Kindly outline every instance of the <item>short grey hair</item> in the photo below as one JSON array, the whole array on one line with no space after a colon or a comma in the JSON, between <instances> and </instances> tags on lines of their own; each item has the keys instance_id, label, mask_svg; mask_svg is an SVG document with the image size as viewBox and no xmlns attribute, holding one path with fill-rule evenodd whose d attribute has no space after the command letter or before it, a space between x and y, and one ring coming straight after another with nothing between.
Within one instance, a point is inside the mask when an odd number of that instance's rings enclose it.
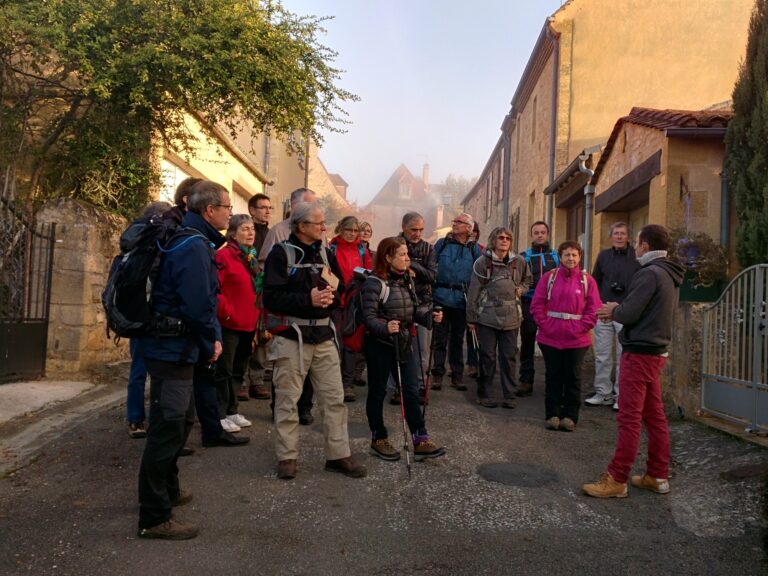
<instances>
[{"instance_id":1,"label":"short grey hair","mask_svg":"<svg viewBox=\"0 0 768 576\"><path fill-rule=\"evenodd\" d=\"M142 216L147 217L156 216L161 214L169 210L173 207L169 202L163 201L155 201L148 204L144 209Z\"/></svg>"},{"instance_id":2,"label":"short grey hair","mask_svg":"<svg viewBox=\"0 0 768 576\"><path fill-rule=\"evenodd\" d=\"M403 229L409 224L413 221L418 219L423 220L423 216L417 212L413 211L405 214L402 219L401 226Z\"/></svg>"},{"instance_id":3,"label":"short grey hair","mask_svg":"<svg viewBox=\"0 0 768 576\"><path fill-rule=\"evenodd\" d=\"M234 239L240 226L245 223L253 224L253 218L248 214L238 214L231 216L226 234L227 241L235 240Z\"/></svg>"},{"instance_id":4,"label":"short grey hair","mask_svg":"<svg viewBox=\"0 0 768 576\"><path fill-rule=\"evenodd\" d=\"M629 227L627 223L622 221L619 221L612 223L609 229L609 237L611 236L616 228L625 228L627 232L628 236L631 236L631 232Z\"/></svg>"},{"instance_id":5,"label":"short grey hair","mask_svg":"<svg viewBox=\"0 0 768 576\"><path fill-rule=\"evenodd\" d=\"M302 223L311 222L311 215L316 212L324 214L324 208L317 202L311 203L301 202L294 206L290 218L290 226L291 232L296 233L298 229L298 225Z\"/></svg>"},{"instance_id":6,"label":"short grey hair","mask_svg":"<svg viewBox=\"0 0 768 576\"><path fill-rule=\"evenodd\" d=\"M316 196L318 195L315 192L308 188L303 187L295 189L291 194L290 197L290 203L292 208L297 204L301 202L307 202L304 198L305 193L310 193Z\"/></svg>"},{"instance_id":7,"label":"short grey hair","mask_svg":"<svg viewBox=\"0 0 768 576\"><path fill-rule=\"evenodd\" d=\"M227 194L228 190L221 184L208 180L201 180L192 186L187 202L187 210L201 215L209 205L214 206L220 205L223 194Z\"/></svg>"}]
</instances>

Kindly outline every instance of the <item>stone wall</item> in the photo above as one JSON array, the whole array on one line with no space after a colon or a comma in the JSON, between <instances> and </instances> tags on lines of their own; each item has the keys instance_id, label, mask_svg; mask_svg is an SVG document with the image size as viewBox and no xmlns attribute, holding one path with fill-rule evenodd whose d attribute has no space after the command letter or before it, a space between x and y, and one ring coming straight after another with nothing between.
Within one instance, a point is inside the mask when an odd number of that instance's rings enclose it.
<instances>
[{"instance_id":1,"label":"stone wall","mask_svg":"<svg viewBox=\"0 0 768 576\"><path fill-rule=\"evenodd\" d=\"M710 304L688 303L680 303L675 316L672 346L670 350L670 357L663 374L662 381L662 392L666 403L686 415L693 417L699 413L701 406L702 331L702 312Z\"/></svg>"},{"instance_id":2,"label":"stone wall","mask_svg":"<svg viewBox=\"0 0 768 576\"><path fill-rule=\"evenodd\" d=\"M58 199L46 205L38 214L38 220L45 222L56 222L56 245L54 255L46 371L48 377L56 377L60 374L83 373L105 363L128 357L128 341L122 341L118 346L106 336L105 316L100 300L112 259L118 253L119 237L127 223L123 219L69 199Z\"/></svg>"}]
</instances>

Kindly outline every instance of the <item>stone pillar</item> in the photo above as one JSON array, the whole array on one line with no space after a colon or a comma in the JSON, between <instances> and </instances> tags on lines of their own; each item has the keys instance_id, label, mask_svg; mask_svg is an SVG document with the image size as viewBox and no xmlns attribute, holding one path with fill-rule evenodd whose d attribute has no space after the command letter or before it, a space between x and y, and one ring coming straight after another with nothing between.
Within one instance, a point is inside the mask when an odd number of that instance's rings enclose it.
<instances>
[{"instance_id":1,"label":"stone pillar","mask_svg":"<svg viewBox=\"0 0 768 576\"><path fill-rule=\"evenodd\" d=\"M82 373L105 363L128 358L128 341L121 341L119 345L106 337L106 324L101 298L112 259L119 251L119 237L127 224L124 219L70 199L57 199L44 206L36 217L43 222L56 222L56 243L54 254L46 370L48 377L56 377L60 374Z\"/></svg>"},{"instance_id":2,"label":"stone pillar","mask_svg":"<svg viewBox=\"0 0 768 576\"><path fill-rule=\"evenodd\" d=\"M670 357L662 377L662 392L667 404L673 406L678 411L689 417L697 416L701 407L702 330L702 311L708 304L684 303L679 303L675 316L672 344L669 351Z\"/></svg>"}]
</instances>

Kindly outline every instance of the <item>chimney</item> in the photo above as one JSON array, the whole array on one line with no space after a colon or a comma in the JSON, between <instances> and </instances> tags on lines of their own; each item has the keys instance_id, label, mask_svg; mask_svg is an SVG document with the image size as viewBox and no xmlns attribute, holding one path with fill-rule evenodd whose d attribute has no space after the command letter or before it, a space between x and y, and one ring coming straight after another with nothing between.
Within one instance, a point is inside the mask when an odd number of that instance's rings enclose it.
<instances>
[{"instance_id":1,"label":"chimney","mask_svg":"<svg viewBox=\"0 0 768 576\"><path fill-rule=\"evenodd\" d=\"M425 192L429 192L429 164L427 163L426 162L423 166L422 179Z\"/></svg>"}]
</instances>

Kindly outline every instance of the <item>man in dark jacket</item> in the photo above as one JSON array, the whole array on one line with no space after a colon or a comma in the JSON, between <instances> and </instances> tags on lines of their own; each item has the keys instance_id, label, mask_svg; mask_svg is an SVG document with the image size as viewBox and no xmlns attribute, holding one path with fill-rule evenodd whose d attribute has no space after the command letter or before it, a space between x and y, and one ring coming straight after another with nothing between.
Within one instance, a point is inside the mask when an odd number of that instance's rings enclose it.
<instances>
[{"instance_id":1,"label":"man in dark jacket","mask_svg":"<svg viewBox=\"0 0 768 576\"><path fill-rule=\"evenodd\" d=\"M261 251L262 246L269 230L269 220L273 210L269 196L259 193L249 199L248 204L248 211L253 220L256 234L255 236L254 247L258 252Z\"/></svg>"},{"instance_id":2,"label":"man in dark jacket","mask_svg":"<svg viewBox=\"0 0 768 576\"><path fill-rule=\"evenodd\" d=\"M225 242L218 230L227 227L231 211L229 195L223 186L209 181L200 181L193 186L187 204L188 211L182 221L183 229L175 234L164 251L157 277L152 288L152 304L158 320L154 334L141 338L141 346L151 379L150 423L139 475L139 536L143 538L188 539L197 536L197 528L172 519L172 507L187 503L193 495L179 487L177 462L189 431L189 413L193 389L193 373L196 362L213 364L221 353L221 334L216 315L217 297L217 275L214 258L215 249Z\"/></svg>"},{"instance_id":3,"label":"man in dark jacket","mask_svg":"<svg viewBox=\"0 0 768 576\"><path fill-rule=\"evenodd\" d=\"M642 424L646 427L648 438L648 455L645 475L631 476L631 485L665 495L670 491L669 482L670 441L668 427L661 395L660 375L668 356L668 347L671 341L673 320L677 306L679 289L684 277L684 268L666 258L670 240L667 229L658 225L646 225L638 234L635 250L641 268L634 275L623 303L608 302L597 312L601 321L616 320L624 326L619 336L622 346L619 409L617 417L618 437L613 459L596 483L582 485L583 491L590 496L603 498L627 496L627 482L640 442Z\"/></svg>"},{"instance_id":4,"label":"man in dark jacket","mask_svg":"<svg viewBox=\"0 0 768 576\"><path fill-rule=\"evenodd\" d=\"M622 302L626 294L633 275L640 266L629 243L629 229L625 222L616 222L610 226L610 236L612 247L601 251L596 260L592 275L597 284L602 302ZM594 329L595 351L595 394L584 401L587 406L613 405L614 410L618 410L619 378L620 369L618 360L621 356L621 345L618 336L622 327L620 323L614 320L609 322L598 322ZM616 366L615 385L611 380L611 373L614 367L613 352L615 347Z\"/></svg>"},{"instance_id":5,"label":"man in dark jacket","mask_svg":"<svg viewBox=\"0 0 768 576\"><path fill-rule=\"evenodd\" d=\"M309 375L323 415L325 442L326 470L339 472L351 477L365 477L366 468L351 459L347 427L347 409L344 403L339 358L331 312L340 305L339 295L344 289L341 271L332 253L321 244L326 227L324 210L317 204L300 203L294 206L290 220L291 234L286 242L275 244L265 262L264 304L268 312L267 326L274 336L268 347L268 359L273 361L273 381L275 388L275 410L276 448L278 460L277 476L286 480L296 478L299 435L299 418L296 404L301 394L305 377Z\"/></svg>"},{"instance_id":6,"label":"man in dark jacket","mask_svg":"<svg viewBox=\"0 0 768 576\"><path fill-rule=\"evenodd\" d=\"M530 268L532 280L529 290L522 296L521 301L523 316L523 321L520 328L521 338L520 361L520 381L516 395L521 397L532 395L535 372L534 363L535 344L538 327L530 311L530 307L537 284L543 275L559 265L557 251L551 248L549 242L550 229L546 222L538 221L532 224L531 229L532 245L521 254Z\"/></svg>"}]
</instances>

